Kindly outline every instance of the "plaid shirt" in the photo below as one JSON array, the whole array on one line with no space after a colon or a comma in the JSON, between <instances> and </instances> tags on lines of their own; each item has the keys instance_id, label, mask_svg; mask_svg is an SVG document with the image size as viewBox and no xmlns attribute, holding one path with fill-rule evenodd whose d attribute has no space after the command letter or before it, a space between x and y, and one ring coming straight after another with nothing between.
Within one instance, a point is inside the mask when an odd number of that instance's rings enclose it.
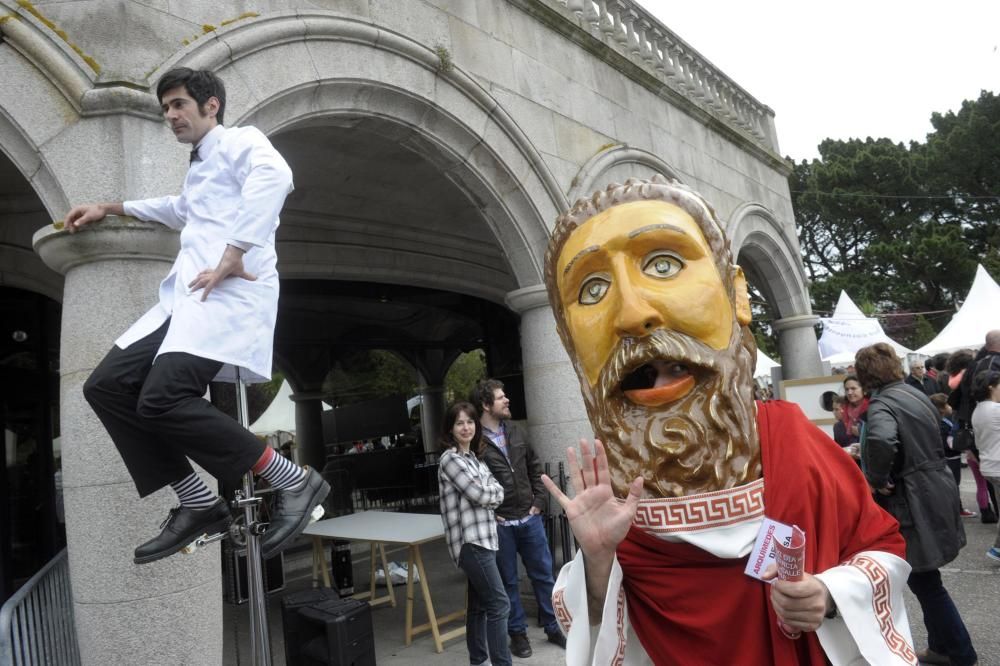
<instances>
[{"instance_id":1,"label":"plaid shirt","mask_svg":"<svg viewBox=\"0 0 1000 666\"><path fill-rule=\"evenodd\" d=\"M439 463L440 506L446 541L453 560L458 564L462 544L471 543L493 551L498 551L497 525L494 510L503 501L504 493L503 487L492 475L486 465L477 459L471 452L462 454L456 447L442 453Z\"/></svg>"}]
</instances>

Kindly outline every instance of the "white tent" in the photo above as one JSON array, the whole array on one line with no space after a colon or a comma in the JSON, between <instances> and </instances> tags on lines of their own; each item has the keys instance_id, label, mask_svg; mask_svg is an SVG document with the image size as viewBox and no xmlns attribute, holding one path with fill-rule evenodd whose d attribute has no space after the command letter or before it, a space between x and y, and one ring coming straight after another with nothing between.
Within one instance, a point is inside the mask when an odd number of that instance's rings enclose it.
<instances>
[{"instance_id":1,"label":"white tent","mask_svg":"<svg viewBox=\"0 0 1000 666\"><path fill-rule=\"evenodd\" d=\"M986 334L992 330L1000 329L1000 286L980 264L966 299L948 324L935 339L919 349L917 353L929 356L943 352L950 352L961 349L977 349L983 346Z\"/></svg>"},{"instance_id":2,"label":"white tent","mask_svg":"<svg viewBox=\"0 0 1000 666\"><path fill-rule=\"evenodd\" d=\"M866 316L842 289L832 318L821 318L823 332L818 343L821 359L835 365L853 363L857 351L864 347L881 342L887 343L895 349L898 356L902 358L912 352L889 338L876 318Z\"/></svg>"},{"instance_id":3,"label":"white tent","mask_svg":"<svg viewBox=\"0 0 1000 666\"><path fill-rule=\"evenodd\" d=\"M270 405L250 427L251 432L259 436L266 436L274 433L283 432L294 435L296 430L295 417L295 405L291 398L292 391L286 379L282 384ZM331 409L324 402L324 410Z\"/></svg>"},{"instance_id":4,"label":"white tent","mask_svg":"<svg viewBox=\"0 0 1000 666\"><path fill-rule=\"evenodd\" d=\"M757 348L757 360L754 375L755 379L762 377L770 379L771 375L771 369L780 365Z\"/></svg>"}]
</instances>

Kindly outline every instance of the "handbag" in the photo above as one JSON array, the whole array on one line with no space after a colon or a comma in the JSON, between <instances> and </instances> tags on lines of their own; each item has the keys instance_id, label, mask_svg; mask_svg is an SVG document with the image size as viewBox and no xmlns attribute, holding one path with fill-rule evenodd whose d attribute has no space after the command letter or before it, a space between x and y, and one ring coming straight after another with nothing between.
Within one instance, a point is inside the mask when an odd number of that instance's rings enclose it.
<instances>
[{"instance_id":1,"label":"handbag","mask_svg":"<svg viewBox=\"0 0 1000 666\"><path fill-rule=\"evenodd\" d=\"M951 447L954 452L963 452L972 449L975 445L974 430L966 425L958 429L952 439L952 445Z\"/></svg>"}]
</instances>

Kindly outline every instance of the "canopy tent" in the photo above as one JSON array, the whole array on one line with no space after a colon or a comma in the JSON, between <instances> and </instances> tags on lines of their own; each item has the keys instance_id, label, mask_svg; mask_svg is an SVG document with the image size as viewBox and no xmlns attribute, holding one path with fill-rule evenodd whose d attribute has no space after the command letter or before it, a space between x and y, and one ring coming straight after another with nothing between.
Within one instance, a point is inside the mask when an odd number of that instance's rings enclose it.
<instances>
[{"instance_id":1,"label":"canopy tent","mask_svg":"<svg viewBox=\"0 0 1000 666\"><path fill-rule=\"evenodd\" d=\"M762 352L757 348L757 359L754 374L754 379L763 377L769 379L771 376L771 369L781 365Z\"/></svg>"},{"instance_id":2,"label":"canopy tent","mask_svg":"<svg viewBox=\"0 0 1000 666\"><path fill-rule=\"evenodd\" d=\"M881 342L887 343L895 349L897 356L904 357L912 351L889 338L876 318L866 316L842 289L832 318L821 318L823 332L818 343L821 359L833 365L853 363L857 351L864 347Z\"/></svg>"},{"instance_id":3,"label":"canopy tent","mask_svg":"<svg viewBox=\"0 0 1000 666\"><path fill-rule=\"evenodd\" d=\"M295 405L291 398L292 390L286 379L285 380L269 406L249 428L255 434L259 436L265 436L281 432L288 433L294 435L296 430L295 417ZM329 406L324 403L323 410L330 410Z\"/></svg>"},{"instance_id":4,"label":"canopy tent","mask_svg":"<svg viewBox=\"0 0 1000 666\"><path fill-rule=\"evenodd\" d=\"M974 280L966 298L959 310L941 332L930 342L918 349L916 353L928 356L944 352L950 352L961 349L979 349L984 343L986 334L992 330L1000 329L1000 286L989 274L982 265L978 265Z\"/></svg>"}]
</instances>

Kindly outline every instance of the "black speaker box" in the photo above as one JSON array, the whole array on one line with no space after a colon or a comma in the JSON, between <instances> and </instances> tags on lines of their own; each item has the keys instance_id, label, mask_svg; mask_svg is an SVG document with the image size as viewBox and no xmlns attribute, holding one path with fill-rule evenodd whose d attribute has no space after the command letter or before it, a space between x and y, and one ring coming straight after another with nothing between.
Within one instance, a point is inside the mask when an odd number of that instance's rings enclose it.
<instances>
[{"instance_id":1,"label":"black speaker box","mask_svg":"<svg viewBox=\"0 0 1000 666\"><path fill-rule=\"evenodd\" d=\"M354 592L353 565L349 541L341 540L333 540L330 547L332 583L342 597L351 596Z\"/></svg>"},{"instance_id":2,"label":"black speaker box","mask_svg":"<svg viewBox=\"0 0 1000 666\"><path fill-rule=\"evenodd\" d=\"M304 666L376 666L372 622L370 605L366 602L354 599L321 599L323 595L336 594L329 590L309 590L298 595L288 595L283 602L284 643L286 663ZM306 593L313 593L315 600L308 599Z\"/></svg>"},{"instance_id":3,"label":"black speaker box","mask_svg":"<svg viewBox=\"0 0 1000 666\"><path fill-rule=\"evenodd\" d=\"M225 582L225 600L232 604L243 604L249 599L246 551L232 548L226 540L222 548L223 566ZM284 589L284 571L283 552L264 560L262 570L265 594L276 592Z\"/></svg>"}]
</instances>

